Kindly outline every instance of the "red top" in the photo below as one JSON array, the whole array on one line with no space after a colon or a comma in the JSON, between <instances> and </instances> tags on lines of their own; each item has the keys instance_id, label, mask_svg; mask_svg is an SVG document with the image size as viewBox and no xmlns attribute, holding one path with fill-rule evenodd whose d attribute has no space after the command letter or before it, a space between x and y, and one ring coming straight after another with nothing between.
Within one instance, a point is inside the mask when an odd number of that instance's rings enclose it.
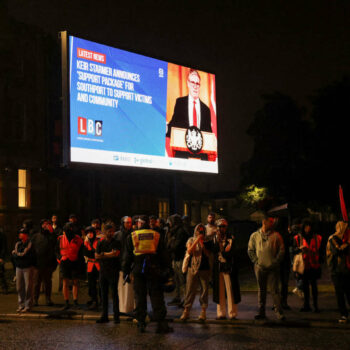
<instances>
[{"instance_id":1,"label":"red top","mask_svg":"<svg viewBox=\"0 0 350 350\"><path fill-rule=\"evenodd\" d=\"M77 235L69 242L66 236L67 235L62 235L58 237L60 250L61 258L59 262L67 260L67 259L73 262L78 260L78 256L80 248L83 243L83 240Z\"/></svg>"},{"instance_id":2,"label":"red top","mask_svg":"<svg viewBox=\"0 0 350 350\"><path fill-rule=\"evenodd\" d=\"M317 269L320 267L319 258L319 252L321 244L322 238L320 235L313 234L308 244L307 240L303 237L301 246L302 245L308 248L307 252L303 253L303 257L305 268L305 270L313 269ZM299 247L300 245L299 238L299 234L294 237ZM316 243L316 239L317 237L317 241Z\"/></svg>"},{"instance_id":3,"label":"red top","mask_svg":"<svg viewBox=\"0 0 350 350\"><path fill-rule=\"evenodd\" d=\"M100 269L100 265L97 261L96 263L96 259L92 258L88 258L87 267L87 272L92 272L94 266L94 264L99 272ZM97 245L99 241L99 239L95 239L92 245L92 247L89 241L86 241L85 240L84 245L88 250L95 250L96 252Z\"/></svg>"}]
</instances>

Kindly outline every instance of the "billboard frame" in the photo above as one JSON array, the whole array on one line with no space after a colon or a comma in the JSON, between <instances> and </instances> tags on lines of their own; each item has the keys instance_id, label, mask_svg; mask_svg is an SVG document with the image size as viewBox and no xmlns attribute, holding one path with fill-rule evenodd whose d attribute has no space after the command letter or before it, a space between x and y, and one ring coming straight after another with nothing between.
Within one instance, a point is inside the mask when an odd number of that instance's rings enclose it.
<instances>
[{"instance_id":1,"label":"billboard frame","mask_svg":"<svg viewBox=\"0 0 350 350\"><path fill-rule=\"evenodd\" d=\"M62 160L62 166L69 168L78 168L101 169L106 168L119 170L124 169L134 169L134 171L147 171L151 172L156 171L161 171L165 173L172 174L215 175L220 175L220 157L217 158L218 164L217 173L209 172L203 172L181 169L174 169L154 168L116 165L96 163L76 162L71 162L70 117L70 64L69 60L70 54L69 37L73 36L83 40L92 41L99 44L115 48L147 57L168 62L166 59L152 56L147 56L143 53L125 48L117 47L92 39L75 35L67 31L61 31L59 34L59 38L61 42L61 69L62 75L61 79L62 83L61 99L62 107L62 145L63 149ZM206 69L196 65L195 69L198 69L215 75L215 97L217 102L217 83L216 74ZM219 124L217 118L217 153L221 155L219 151ZM191 66L172 61L172 63L188 68ZM217 103L216 104L216 119L218 114L217 111Z\"/></svg>"}]
</instances>

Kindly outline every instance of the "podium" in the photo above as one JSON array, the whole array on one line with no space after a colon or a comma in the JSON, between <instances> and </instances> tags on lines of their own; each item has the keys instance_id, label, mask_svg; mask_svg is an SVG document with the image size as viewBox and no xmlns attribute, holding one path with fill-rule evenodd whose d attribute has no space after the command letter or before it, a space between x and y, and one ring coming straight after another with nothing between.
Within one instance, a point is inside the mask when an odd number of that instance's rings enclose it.
<instances>
[{"instance_id":1,"label":"podium","mask_svg":"<svg viewBox=\"0 0 350 350\"><path fill-rule=\"evenodd\" d=\"M186 129L173 127L171 128L170 143L170 156L174 157L192 159L198 159L210 161L215 161L217 157L217 140L215 134L213 133L201 131L197 129L201 136L199 136L194 140L199 142L197 143L202 145L201 149L195 151L190 149L188 146L188 142L186 142L186 135L189 129Z\"/></svg>"}]
</instances>

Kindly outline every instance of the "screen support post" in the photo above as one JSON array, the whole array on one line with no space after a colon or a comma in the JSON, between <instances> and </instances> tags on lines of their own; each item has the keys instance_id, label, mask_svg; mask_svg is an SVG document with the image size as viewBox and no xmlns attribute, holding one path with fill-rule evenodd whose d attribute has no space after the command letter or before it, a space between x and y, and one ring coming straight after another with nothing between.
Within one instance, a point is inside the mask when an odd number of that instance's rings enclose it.
<instances>
[{"instance_id":1,"label":"screen support post","mask_svg":"<svg viewBox=\"0 0 350 350\"><path fill-rule=\"evenodd\" d=\"M62 93L61 98L62 108L62 112L63 144L63 153L62 160L63 166L67 166L70 160L69 151L69 122L68 118L69 100L69 83L68 79L69 75L69 68L68 62L69 58L68 53L68 36L67 31L63 31L58 33L61 40L61 59L62 81Z\"/></svg>"}]
</instances>

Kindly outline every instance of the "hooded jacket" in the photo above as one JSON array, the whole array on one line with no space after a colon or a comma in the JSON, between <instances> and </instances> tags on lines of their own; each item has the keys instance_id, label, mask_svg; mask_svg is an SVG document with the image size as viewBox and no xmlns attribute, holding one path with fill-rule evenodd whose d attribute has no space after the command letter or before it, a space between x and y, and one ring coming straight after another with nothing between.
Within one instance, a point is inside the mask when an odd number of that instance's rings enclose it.
<instances>
[{"instance_id":1,"label":"hooded jacket","mask_svg":"<svg viewBox=\"0 0 350 350\"><path fill-rule=\"evenodd\" d=\"M197 243L192 253L189 258L189 269L191 269L192 274L195 275L199 270L201 266L203 255L204 253L205 255L205 251L202 246L198 243ZM199 227L204 225L201 224L197 224L195 228L193 237L189 238L186 244L187 249L192 246L195 241L197 238L196 233ZM208 257L203 257L207 259L207 266L209 270L209 264ZM204 247L206 248L207 243L204 243ZM186 254L188 254L187 251Z\"/></svg>"},{"instance_id":2,"label":"hooded jacket","mask_svg":"<svg viewBox=\"0 0 350 350\"><path fill-rule=\"evenodd\" d=\"M21 240L17 241L15 245L13 256L15 262L15 266L22 269L27 268L34 266L35 262L35 256L34 252L32 248L32 243L29 238L28 240L24 242Z\"/></svg>"},{"instance_id":3,"label":"hooded jacket","mask_svg":"<svg viewBox=\"0 0 350 350\"><path fill-rule=\"evenodd\" d=\"M253 263L258 265L258 267L264 270L269 270L278 269L284 257L285 250L283 240L281 236L278 232L272 231L273 232L264 233L261 228L252 234L249 241L248 246L248 254L250 258Z\"/></svg>"},{"instance_id":4,"label":"hooded jacket","mask_svg":"<svg viewBox=\"0 0 350 350\"><path fill-rule=\"evenodd\" d=\"M185 230L184 230L181 217L177 213L169 217L170 227L169 231L167 232L166 241L166 246L171 255L173 260L180 261L184 258L186 249L186 244L188 236Z\"/></svg>"},{"instance_id":5,"label":"hooded jacket","mask_svg":"<svg viewBox=\"0 0 350 350\"><path fill-rule=\"evenodd\" d=\"M54 269L57 265L55 250L57 242L57 239L54 233L51 233L47 230L41 229L41 232L34 234L31 240L33 245L33 249L35 253L36 257L36 262L35 266L39 269L41 269L49 267Z\"/></svg>"},{"instance_id":6,"label":"hooded jacket","mask_svg":"<svg viewBox=\"0 0 350 350\"><path fill-rule=\"evenodd\" d=\"M343 273L350 273L350 231L348 227L347 223L341 221L336 224L336 232L329 237L327 244L327 263L330 269L332 274ZM348 245L343 249L339 248L344 245Z\"/></svg>"}]
</instances>

